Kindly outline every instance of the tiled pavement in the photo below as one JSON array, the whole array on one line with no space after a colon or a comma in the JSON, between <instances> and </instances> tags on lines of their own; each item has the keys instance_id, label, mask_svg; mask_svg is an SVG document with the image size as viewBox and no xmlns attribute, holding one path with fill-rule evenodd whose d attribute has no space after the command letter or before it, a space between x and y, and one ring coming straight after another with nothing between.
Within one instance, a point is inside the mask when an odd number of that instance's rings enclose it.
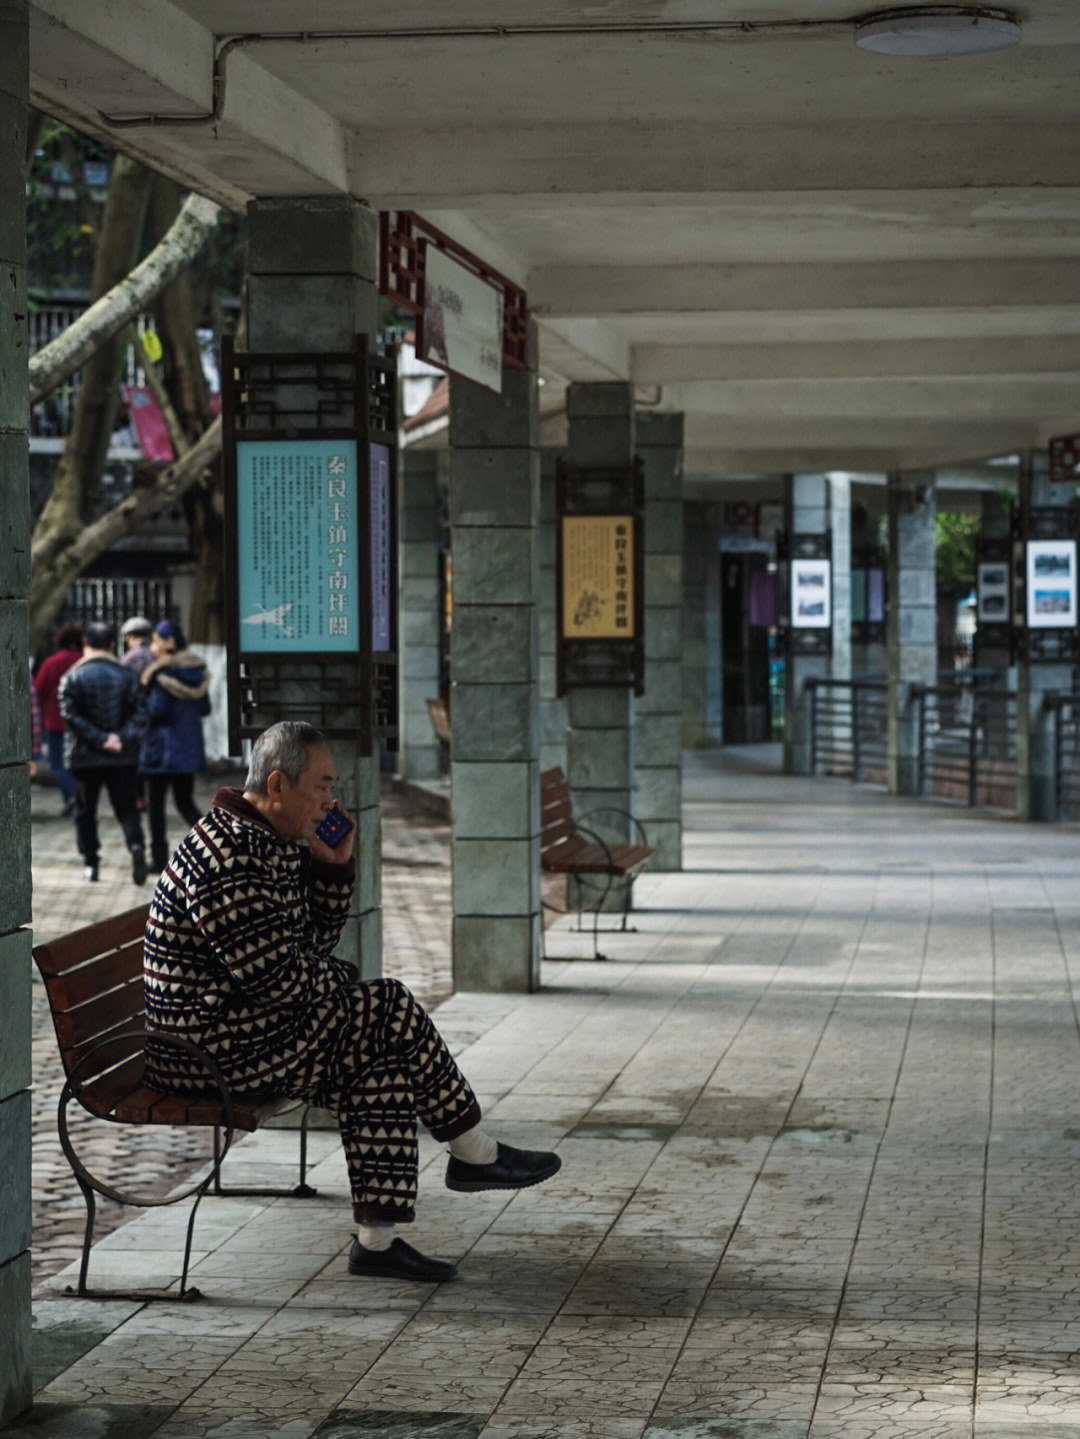
<instances>
[{"instance_id":1,"label":"tiled pavement","mask_svg":"<svg viewBox=\"0 0 1080 1439\"><path fill-rule=\"evenodd\" d=\"M195 1278L209 1297L189 1306L71 1302L51 1279L36 1296L38 1408L16 1435L184 1439L382 1435L397 1439L950 1439L1074 1439L1080 1432L1080 1281L1075 1257L1080 1216L1080 1049L1074 991L1080 963L1077 833L900 801L838 783L782 778L726 752L688 757L685 872L640 881L637 932L609 941L610 962L548 960L537 995L454 995L437 1019L487 1104L489 1128L515 1143L558 1146L565 1167L550 1184L515 1196L461 1196L443 1189L439 1147L426 1142L416 1244L461 1263L455 1284L421 1288L347 1277L349 1225L342 1164L333 1135L316 1135L318 1201L207 1200L199 1213ZM94 1249L91 1280L166 1285L174 1274L185 1215L166 1208L127 1223ZM243 1142L247 1176L287 1174L296 1137L274 1130ZM588 941L555 927L548 952L588 956Z\"/></svg>"}]
</instances>

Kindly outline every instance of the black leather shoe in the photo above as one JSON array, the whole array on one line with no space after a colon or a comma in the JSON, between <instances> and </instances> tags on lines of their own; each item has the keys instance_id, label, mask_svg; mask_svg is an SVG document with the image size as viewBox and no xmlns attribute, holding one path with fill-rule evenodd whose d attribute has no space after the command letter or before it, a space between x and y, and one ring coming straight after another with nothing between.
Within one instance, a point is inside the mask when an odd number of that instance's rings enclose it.
<instances>
[{"instance_id":1,"label":"black leather shoe","mask_svg":"<svg viewBox=\"0 0 1080 1439\"><path fill-rule=\"evenodd\" d=\"M463 1192L473 1192L496 1189L518 1189L538 1184L552 1177L561 1167L561 1159L557 1154L517 1149L499 1142L496 1160L486 1165L470 1164L451 1154L449 1158L446 1175L446 1186L452 1190Z\"/></svg>"},{"instance_id":2,"label":"black leather shoe","mask_svg":"<svg viewBox=\"0 0 1080 1439\"><path fill-rule=\"evenodd\" d=\"M84 878L90 882L97 882L99 879L99 869L97 863L87 865L84 869Z\"/></svg>"},{"instance_id":3,"label":"black leather shoe","mask_svg":"<svg viewBox=\"0 0 1080 1439\"><path fill-rule=\"evenodd\" d=\"M132 875L133 883L140 886L146 882L148 872L145 853L141 851L133 851L132 860Z\"/></svg>"},{"instance_id":4,"label":"black leather shoe","mask_svg":"<svg viewBox=\"0 0 1080 1439\"><path fill-rule=\"evenodd\" d=\"M354 1236L348 1260L348 1272L353 1275L367 1275L430 1283L442 1283L454 1279L457 1271L453 1264L426 1257L399 1237L395 1237L389 1248L383 1252L364 1248Z\"/></svg>"}]
</instances>

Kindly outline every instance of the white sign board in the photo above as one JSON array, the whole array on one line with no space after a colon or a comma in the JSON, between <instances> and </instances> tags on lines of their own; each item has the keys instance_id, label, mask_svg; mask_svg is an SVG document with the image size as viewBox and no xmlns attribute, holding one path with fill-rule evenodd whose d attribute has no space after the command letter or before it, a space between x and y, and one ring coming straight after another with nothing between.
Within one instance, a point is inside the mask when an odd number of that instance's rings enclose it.
<instances>
[{"instance_id":1,"label":"white sign board","mask_svg":"<svg viewBox=\"0 0 1080 1439\"><path fill-rule=\"evenodd\" d=\"M1027 624L1030 629L1057 629L1075 627L1077 623L1077 551L1076 540L1030 540L1027 545Z\"/></svg>"},{"instance_id":2,"label":"white sign board","mask_svg":"<svg viewBox=\"0 0 1080 1439\"><path fill-rule=\"evenodd\" d=\"M810 559L791 559L790 566L791 607L791 623L794 628L807 629L827 629L831 627L831 585L830 560L814 558Z\"/></svg>"},{"instance_id":3,"label":"white sign board","mask_svg":"<svg viewBox=\"0 0 1080 1439\"><path fill-rule=\"evenodd\" d=\"M453 372L499 393L502 385L503 313L503 291L480 278L450 256L429 243L425 253L425 269L422 358L425 362Z\"/></svg>"}]
</instances>

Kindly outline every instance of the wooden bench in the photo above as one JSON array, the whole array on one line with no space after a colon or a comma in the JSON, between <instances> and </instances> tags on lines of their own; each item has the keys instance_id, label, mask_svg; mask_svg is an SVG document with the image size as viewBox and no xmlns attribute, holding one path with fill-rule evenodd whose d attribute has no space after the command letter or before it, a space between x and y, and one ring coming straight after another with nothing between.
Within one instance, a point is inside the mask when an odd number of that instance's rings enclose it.
<instances>
[{"instance_id":1,"label":"wooden bench","mask_svg":"<svg viewBox=\"0 0 1080 1439\"><path fill-rule=\"evenodd\" d=\"M633 880L655 853L640 823L625 811L607 807L591 811L580 823L574 818L569 784L563 770L556 766L541 772L541 865L544 872L565 875L576 891L579 922L587 891L593 916L594 958L604 959L598 948L598 923L604 904L616 881L624 881L621 929L626 930ZM599 833L585 825L584 820L611 821L633 828L639 837L640 843L607 842Z\"/></svg>"},{"instance_id":2,"label":"wooden bench","mask_svg":"<svg viewBox=\"0 0 1080 1439\"><path fill-rule=\"evenodd\" d=\"M59 1102L57 1122L60 1142L85 1200L87 1215L79 1280L74 1293L84 1298L95 1215L95 1192L122 1204L145 1206L173 1203L195 1195L188 1223L183 1267L178 1296L143 1295L139 1298L176 1297L193 1300L202 1296L187 1283L195 1215L201 1198L210 1188L216 1194L315 1195L306 1180L308 1110L300 1125L300 1174L298 1187L289 1191L224 1189L219 1171L237 1130L252 1131L295 1100L274 1100L257 1103L234 1098L216 1064L187 1040L162 1037L200 1057L207 1070L207 1089L201 1093L166 1093L144 1083L145 1010L143 976L143 943L149 906L144 905L33 948L33 956L44 982L66 1079ZM163 1199L128 1195L89 1172L73 1146L66 1113L72 1099L93 1117L117 1124L211 1127L213 1131L213 1155L208 1173Z\"/></svg>"}]
</instances>

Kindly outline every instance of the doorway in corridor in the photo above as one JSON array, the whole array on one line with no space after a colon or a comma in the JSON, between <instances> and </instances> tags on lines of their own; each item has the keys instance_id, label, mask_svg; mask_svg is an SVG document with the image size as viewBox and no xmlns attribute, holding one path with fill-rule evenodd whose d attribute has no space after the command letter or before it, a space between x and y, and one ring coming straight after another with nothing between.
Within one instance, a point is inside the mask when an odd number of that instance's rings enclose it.
<instances>
[{"instance_id":1,"label":"doorway in corridor","mask_svg":"<svg viewBox=\"0 0 1080 1439\"><path fill-rule=\"evenodd\" d=\"M769 678L769 639L768 614L761 612L768 607L773 577L768 573L767 554L755 551L720 554L722 702L722 742L726 744L761 743L771 738Z\"/></svg>"}]
</instances>

